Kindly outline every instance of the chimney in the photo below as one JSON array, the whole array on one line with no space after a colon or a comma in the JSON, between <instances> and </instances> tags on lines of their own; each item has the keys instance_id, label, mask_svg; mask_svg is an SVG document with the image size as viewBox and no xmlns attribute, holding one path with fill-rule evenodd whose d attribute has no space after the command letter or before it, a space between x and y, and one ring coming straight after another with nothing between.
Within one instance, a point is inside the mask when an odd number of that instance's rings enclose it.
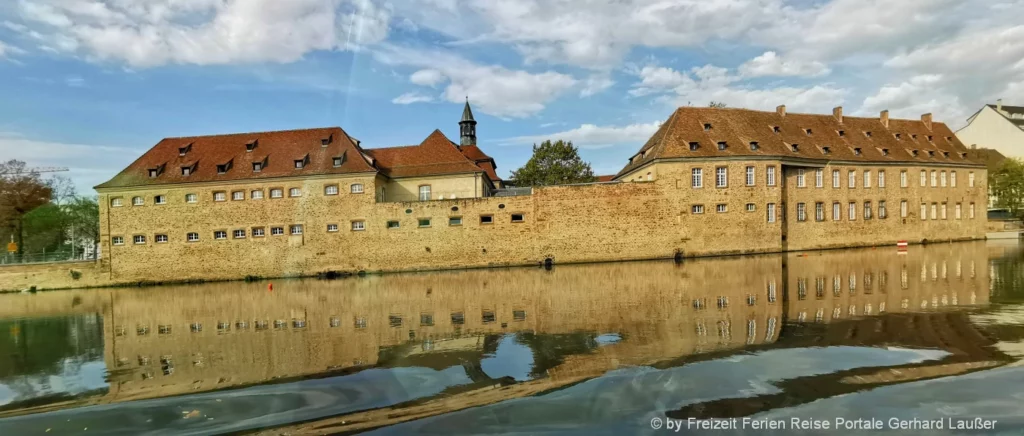
<instances>
[{"instance_id":1,"label":"chimney","mask_svg":"<svg viewBox=\"0 0 1024 436\"><path fill-rule=\"evenodd\" d=\"M928 114L923 114L921 117L922 122L923 122L928 130L932 130L932 114L930 113L926 113Z\"/></svg>"},{"instance_id":2,"label":"chimney","mask_svg":"<svg viewBox=\"0 0 1024 436\"><path fill-rule=\"evenodd\" d=\"M1002 99L998 99L996 103L996 107L997 111L1002 111Z\"/></svg>"},{"instance_id":3,"label":"chimney","mask_svg":"<svg viewBox=\"0 0 1024 436\"><path fill-rule=\"evenodd\" d=\"M843 122L843 108L840 106L833 108L833 114L834 116L840 124Z\"/></svg>"},{"instance_id":4,"label":"chimney","mask_svg":"<svg viewBox=\"0 0 1024 436\"><path fill-rule=\"evenodd\" d=\"M889 111L887 110L883 110L880 114L880 121L885 128L889 128Z\"/></svg>"},{"instance_id":5,"label":"chimney","mask_svg":"<svg viewBox=\"0 0 1024 436\"><path fill-rule=\"evenodd\" d=\"M781 105L777 106L776 110L779 115L783 117L786 115L786 106L784 105Z\"/></svg>"},{"instance_id":6,"label":"chimney","mask_svg":"<svg viewBox=\"0 0 1024 436\"><path fill-rule=\"evenodd\" d=\"M977 149L977 145L976 144L972 144L971 147L972 151L973 150Z\"/></svg>"}]
</instances>

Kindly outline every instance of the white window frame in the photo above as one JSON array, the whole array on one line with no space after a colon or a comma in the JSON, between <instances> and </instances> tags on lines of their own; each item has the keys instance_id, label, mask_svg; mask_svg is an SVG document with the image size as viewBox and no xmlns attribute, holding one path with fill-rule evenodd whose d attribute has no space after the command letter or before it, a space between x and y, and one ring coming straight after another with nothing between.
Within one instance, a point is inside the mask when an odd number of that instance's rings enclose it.
<instances>
[{"instance_id":1,"label":"white window frame","mask_svg":"<svg viewBox=\"0 0 1024 436\"><path fill-rule=\"evenodd\" d=\"M857 219L856 208L856 202L849 202L848 205L848 220L850 221L854 221Z\"/></svg>"},{"instance_id":2,"label":"white window frame","mask_svg":"<svg viewBox=\"0 0 1024 436\"><path fill-rule=\"evenodd\" d=\"M869 220L873 218L872 203L869 201L865 201L863 205L863 213L864 219L865 221Z\"/></svg>"},{"instance_id":3,"label":"white window frame","mask_svg":"<svg viewBox=\"0 0 1024 436\"><path fill-rule=\"evenodd\" d=\"M696 204L698 205L692 205L691 208L691 213L694 214L704 214L704 205L700 204Z\"/></svg>"},{"instance_id":4,"label":"white window frame","mask_svg":"<svg viewBox=\"0 0 1024 436\"><path fill-rule=\"evenodd\" d=\"M186 236L186 241L191 243L198 242L199 242L200 238L199 234L195 232L188 232Z\"/></svg>"},{"instance_id":5,"label":"white window frame","mask_svg":"<svg viewBox=\"0 0 1024 436\"><path fill-rule=\"evenodd\" d=\"M867 189L871 188L872 179L870 170L864 170L863 175L864 173L864 182L863 186L866 190Z\"/></svg>"},{"instance_id":6,"label":"white window frame","mask_svg":"<svg viewBox=\"0 0 1024 436\"><path fill-rule=\"evenodd\" d=\"M746 206L746 211L749 212L754 212L756 211L756 207L755 203L747 203Z\"/></svg>"},{"instance_id":7,"label":"white window frame","mask_svg":"<svg viewBox=\"0 0 1024 436\"><path fill-rule=\"evenodd\" d=\"M418 188L418 197L419 201L430 201L432 194L432 189L431 185L420 185Z\"/></svg>"},{"instance_id":8,"label":"white window frame","mask_svg":"<svg viewBox=\"0 0 1024 436\"><path fill-rule=\"evenodd\" d=\"M941 202L940 216L942 220L947 220L948 203L944 202Z\"/></svg>"},{"instance_id":9,"label":"white window frame","mask_svg":"<svg viewBox=\"0 0 1024 436\"><path fill-rule=\"evenodd\" d=\"M817 222L821 222L825 220L824 203L822 202L815 202L815 219Z\"/></svg>"},{"instance_id":10,"label":"white window frame","mask_svg":"<svg viewBox=\"0 0 1024 436\"><path fill-rule=\"evenodd\" d=\"M955 188L957 184L956 171L950 171L950 186Z\"/></svg>"},{"instance_id":11,"label":"white window frame","mask_svg":"<svg viewBox=\"0 0 1024 436\"><path fill-rule=\"evenodd\" d=\"M841 203L837 201L836 200L833 204L832 213L833 217L833 221L841 221L842 213L841 207Z\"/></svg>"},{"instance_id":12,"label":"white window frame","mask_svg":"<svg viewBox=\"0 0 1024 436\"><path fill-rule=\"evenodd\" d=\"M878 181L878 188L885 188L886 178L886 174L884 170L879 170L877 175Z\"/></svg>"},{"instance_id":13,"label":"white window frame","mask_svg":"<svg viewBox=\"0 0 1024 436\"><path fill-rule=\"evenodd\" d=\"M227 240L228 238L228 232L224 230L219 230L214 232L214 239L217 240Z\"/></svg>"},{"instance_id":14,"label":"white window frame","mask_svg":"<svg viewBox=\"0 0 1024 436\"><path fill-rule=\"evenodd\" d=\"M123 236L112 236L111 239L111 244L117 246L121 246L125 244L125 241Z\"/></svg>"},{"instance_id":15,"label":"white window frame","mask_svg":"<svg viewBox=\"0 0 1024 436\"><path fill-rule=\"evenodd\" d=\"M930 186L933 187L937 187L938 183L937 171L935 170L931 170L931 176L930 178L931 182Z\"/></svg>"},{"instance_id":16,"label":"white window frame","mask_svg":"<svg viewBox=\"0 0 1024 436\"><path fill-rule=\"evenodd\" d=\"M159 205L166 205L167 203L167 199L166 195L158 195L154 196L154 204Z\"/></svg>"},{"instance_id":17,"label":"white window frame","mask_svg":"<svg viewBox=\"0 0 1024 436\"><path fill-rule=\"evenodd\" d=\"M243 229L237 229L232 231L232 235L233 239L246 239L247 235L247 232Z\"/></svg>"},{"instance_id":18,"label":"white window frame","mask_svg":"<svg viewBox=\"0 0 1024 436\"><path fill-rule=\"evenodd\" d=\"M938 204L933 202L931 205L931 219L933 220L937 220L938 216Z\"/></svg>"},{"instance_id":19,"label":"white window frame","mask_svg":"<svg viewBox=\"0 0 1024 436\"><path fill-rule=\"evenodd\" d=\"M186 194L185 198L186 202L186 203L193 204L198 203L198 195L193 193L189 194Z\"/></svg>"},{"instance_id":20,"label":"white window frame","mask_svg":"<svg viewBox=\"0 0 1024 436\"><path fill-rule=\"evenodd\" d=\"M284 196L284 192L283 188L272 188L270 191L270 198L274 199L283 198Z\"/></svg>"},{"instance_id":21,"label":"white window frame","mask_svg":"<svg viewBox=\"0 0 1024 436\"><path fill-rule=\"evenodd\" d=\"M969 172L969 187L975 187L975 175L973 171Z\"/></svg>"},{"instance_id":22,"label":"white window frame","mask_svg":"<svg viewBox=\"0 0 1024 436\"><path fill-rule=\"evenodd\" d=\"M726 204L717 204L716 207L716 212L719 213L726 213L728 209Z\"/></svg>"},{"instance_id":23,"label":"white window frame","mask_svg":"<svg viewBox=\"0 0 1024 436\"><path fill-rule=\"evenodd\" d=\"M145 203L144 198L140 196L134 196L132 200L132 205L135 206L143 206Z\"/></svg>"},{"instance_id":24,"label":"white window frame","mask_svg":"<svg viewBox=\"0 0 1024 436\"><path fill-rule=\"evenodd\" d=\"M927 220L928 218L928 207L927 203L921 203L921 207L920 214L921 220Z\"/></svg>"},{"instance_id":25,"label":"white window frame","mask_svg":"<svg viewBox=\"0 0 1024 436\"><path fill-rule=\"evenodd\" d=\"M927 187L927 171L925 170L921 170L920 173L920 187Z\"/></svg>"},{"instance_id":26,"label":"white window frame","mask_svg":"<svg viewBox=\"0 0 1024 436\"><path fill-rule=\"evenodd\" d=\"M900 188L904 188L908 187L908 177L907 170L901 170L900 175Z\"/></svg>"},{"instance_id":27,"label":"white window frame","mask_svg":"<svg viewBox=\"0 0 1024 436\"><path fill-rule=\"evenodd\" d=\"M815 184L816 188L823 188L823 169L816 169L815 172Z\"/></svg>"},{"instance_id":28,"label":"white window frame","mask_svg":"<svg viewBox=\"0 0 1024 436\"><path fill-rule=\"evenodd\" d=\"M703 187L703 168L691 168L691 188L699 189Z\"/></svg>"},{"instance_id":29,"label":"white window frame","mask_svg":"<svg viewBox=\"0 0 1024 436\"><path fill-rule=\"evenodd\" d=\"M756 180L756 170L754 166L746 166L746 186L755 186Z\"/></svg>"},{"instance_id":30,"label":"white window frame","mask_svg":"<svg viewBox=\"0 0 1024 436\"><path fill-rule=\"evenodd\" d=\"M767 166L766 169L766 185L772 187L776 186L776 166Z\"/></svg>"},{"instance_id":31,"label":"white window frame","mask_svg":"<svg viewBox=\"0 0 1024 436\"><path fill-rule=\"evenodd\" d=\"M302 197L302 192L301 188L290 188L289 191L289 198L297 198Z\"/></svg>"},{"instance_id":32,"label":"white window frame","mask_svg":"<svg viewBox=\"0 0 1024 436\"><path fill-rule=\"evenodd\" d=\"M776 203L768 203L766 209L766 215L768 223L775 223L777 219L776 208Z\"/></svg>"},{"instance_id":33,"label":"white window frame","mask_svg":"<svg viewBox=\"0 0 1024 436\"><path fill-rule=\"evenodd\" d=\"M940 187L946 187L947 185L947 174L945 170L944 170L940 172Z\"/></svg>"},{"instance_id":34,"label":"white window frame","mask_svg":"<svg viewBox=\"0 0 1024 436\"><path fill-rule=\"evenodd\" d=\"M366 227L365 226L365 221L361 220L356 220L351 222L350 227L352 231L364 231Z\"/></svg>"},{"instance_id":35,"label":"white window frame","mask_svg":"<svg viewBox=\"0 0 1024 436\"><path fill-rule=\"evenodd\" d=\"M260 200L264 198L264 194L263 190L252 190L250 193L250 199L253 200Z\"/></svg>"},{"instance_id":36,"label":"white window frame","mask_svg":"<svg viewBox=\"0 0 1024 436\"><path fill-rule=\"evenodd\" d=\"M335 233L339 231L339 225L337 224L328 224L327 227L327 232L331 233Z\"/></svg>"},{"instance_id":37,"label":"white window frame","mask_svg":"<svg viewBox=\"0 0 1024 436\"><path fill-rule=\"evenodd\" d=\"M802 188L806 187L805 173L805 169L799 168L797 170L797 186L798 188Z\"/></svg>"},{"instance_id":38,"label":"white window frame","mask_svg":"<svg viewBox=\"0 0 1024 436\"><path fill-rule=\"evenodd\" d=\"M284 227L272 227L271 230L271 235L274 236L282 236L286 234L286 231Z\"/></svg>"},{"instance_id":39,"label":"white window frame","mask_svg":"<svg viewBox=\"0 0 1024 436\"><path fill-rule=\"evenodd\" d=\"M147 241L146 236L144 235L134 235L133 238L133 244L136 245L145 245Z\"/></svg>"},{"instance_id":40,"label":"white window frame","mask_svg":"<svg viewBox=\"0 0 1024 436\"><path fill-rule=\"evenodd\" d=\"M962 219L962 204L958 202L958 203L955 204L955 219L960 220Z\"/></svg>"},{"instance_id":41,"label":"white window frame","mask_svg":"<svg viewBox=\"0 0 1024 436\"><path fill-rule=\"evenodd\" d=\"M155 243L161 244L170 242L169 241L169 239L168 235L164 234L155 234L154 239Z\"/></svg>"},{"instance_id":42,"label":"white window frame","mask_svg":"<svg viewBox=\"0 0 1024 436\"><path fill-rule=\"evenodd\" d=\"M293 225L289 226L289 234L294 235L303 235L304 231L304 229L303 225L299 224L297 225Z\"/></svg>"},{"instance_id":43,"label":"white window frame","mask_svg":"<svg viewBox=\"0 0 1024 436\"><path fill-rule=\"evenodd\" d=\"M243 191L233 191L232 194L232 201L244 201L245 199L245 192Z\"/></svg>"},{"instance_id":44,"label":"white window frame","mask_svg":"<svg viewBox=\"0 0 1024 436\"><path fill-rule=\"evenodd\" d=\"M360 194L364 192L364 188L363 184L359 183L355 183L350 186L350 193L356 194Z\"/></svg>"},{"instance_id":45,"label":"white window frame","mask_svg":"<svg viewBox=\"0 0 1024 436\"><path fill-rule=\"evenodd\" d=\"M906 218L908 215L908 201L904 200L901 200L900 207L900 212L901 218Z\"/></svg>"},{"instance_id":46,"label":"white window frame","mask_svg":"<svg viewBox=\"0 0 1024 436\"><path fill-rule=\"evenodd\" d=\"M111 199L111 207L123 207L123 198L119 197L116 197Z\"/></svg>"},{"instance_id":47,"label":"white window frame","mask_svg":"<svg viewBox=\"0 0 1024 436\"><path fill-rule=\"evenodd\" d=\"M974 219L975 217L975 203L971 202L973 203L970 203L969 213L969 217L970 219Z\"/></svg>"},{"instance_id":48,"label":"white window frame","mask_svg":"<svg viewBox=\"0 0 1024 436\"><path fill-rule=\"evenodd\" d=\"M265 237L266 235L266 231L264 227L253 227L251 231L253 237Z\"/></svg>"},{"instance_id":49,"label":"white window frame","mask_svg":"<svg viewBox=\"0 0 1024 436\"><path fill-rule=\"evenodd\" d=\"M832 172L833 182L833 188L841 188L841 174L840 170L836 169L835 168Z\"/></svg>"},{"instance_id":50,"label":"white window frame","mask_svg":"<svg viewBox=\"0 0 1024 436\"><path fill-rule=\"evenodd\" d=\"M806 207L805 203L797 203L796 208L797 221L802 222L806 221Z\"/></svg>"},{"instance_id":51,"label":"white window frame","mask_svg":"<svg viewBox=\"0 0 1024 436\"><path fill-rule=\"evenodd\" d=\"M716 188L723 188L728 187L728 171L727 167L716 167Z\"/></svg>"},{"instance_id":52,"label":"white window frame","mask_svg":"<svg viewBox=\"0 0 1024 436\"><path fill-rule=\"evenodd\" d=\"M854 170L849 170L848 173L848 188L856 188L856 171Z\"/></svg>"},{"instance_id":53,"label":"white window frame","mask_svg":"<svg viewBox=\"0 0 1024 436\"><path fill-rule=\"evenodd\" d=\"M227 201L227 196L226 192L218 191L219 192L214 192L213 196L215 202L223 202Z\"/></svg>"},{"instance_id":54,"label":"white window frame","mask_svg":"<svg viewBox=\"0 0 1024 436\"><path fill-rule=\"evenodd\" d=\"M326 187L325 185L325 190L324 194L327 196L334 196L339 195L340 190L338 185L327 185Z\"/></svg>"}]
</instances>

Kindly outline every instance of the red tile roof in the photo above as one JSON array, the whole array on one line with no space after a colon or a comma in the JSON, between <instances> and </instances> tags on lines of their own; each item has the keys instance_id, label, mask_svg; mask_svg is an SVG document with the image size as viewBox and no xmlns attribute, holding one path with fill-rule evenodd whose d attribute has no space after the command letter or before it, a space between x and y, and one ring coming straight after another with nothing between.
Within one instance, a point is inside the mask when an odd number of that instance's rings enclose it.
<instances>
[{"instance_id":1,"label":"red tile roof","mask_svg":"<svg viewBox=\"0 0 1024 436\"><path fill-rule=\"evenodd\" d=\"M596 176L597 182L609 182L614 180L615 176L616 175L598 175L600 176Z\"/></svg>"},{"instance_id":2,"label":"red tile roof","mask_svg":"<svg viewBox=\"0 0 1024 436\"><path fill-rule=\"evenodd\" d=\"M259 179L302 175L341 174L377 171L362 157L362 149L339 127L298 130L246 133L206 136L165 138L120 173L96 188L113 188L181 183ZM266 163L259 172L254 172L253 165L257 162ZM295 160L305 160L306 164L300 169L295 168ZM339 167L334 167L334 160L337 156L344 159ZM230 165L226 172L218 174L218 166ZM191 167L191 174L184 176L182 167ZM251 152L247 150L247 145L255 141L255 146ZM158 169L157 177L149 177L152 169ZM322 146L323 139L329 139L329 145Z\"/></svg>"},{"instance_id":3,"label":"red tile roof","mask_svg":"<svg viewBox=\"0 0 1024 436\"><path fill-rule=\"evenodd\" d=\"M376 164L383 174L389 177L409 177L448 174L471 173L485 172L468 158L446 137L438 130L436 130L419 145L398 147L371 149L365 150L367 154L376 160Z\"/></svg>"},{"instance_id":4,"label":"red tile roof","mask_svg":"<svg viewBox=\"0 0 1024 436\"><path fill-rule=\"evenodd\" d=\"M460 151L468 158L473 161L484 170L492 181L498 181L502 180L496 173L497 166L494 159L482 152L478 146L474 145L467 145L465 146L459 146Z\"/></svg>"},{"instance_id":5,"label":"red tile roof","mask_svg":"<svg viewBox=\"0 0 1024 436\"><path fill-rule=\"evenodd\" d=\"M757 156L816 161L889 162L976 165L982 164L976 157L964 155L968 150L944 123L897 119L889 119L887 127L879 118L843 117L839 107L836 115L799 114L795 113L755 111L746 109L683 107L677 109L631 160L616 177L626 174L656 159L698 157ZM758 150L751 150L750 142L757 142ZM690 143L699 143L696 150L690 150ZM725 143L725 150L719 150L719 143ZM823 153L824 147L828 147L828 154ZM793 152L793 145L797 145L797 151Z\"/></svg>"}]
</instances>

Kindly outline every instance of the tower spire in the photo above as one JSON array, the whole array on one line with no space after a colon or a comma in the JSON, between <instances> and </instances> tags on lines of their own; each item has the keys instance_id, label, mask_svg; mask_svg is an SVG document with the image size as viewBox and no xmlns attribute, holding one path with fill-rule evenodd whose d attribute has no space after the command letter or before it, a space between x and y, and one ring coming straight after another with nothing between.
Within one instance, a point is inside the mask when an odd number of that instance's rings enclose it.
<instances>
[{"instance_id":1,"label":"tower spire","mask_svg":"<svg viewBox=\"0 0 1024 436\"><path fill-rule=\"evenodd\" d=\"M460 146L476 145L476 122L473 116L467 95L461 121L459 122L460 128Z\"/></svg>"}]
</instances>

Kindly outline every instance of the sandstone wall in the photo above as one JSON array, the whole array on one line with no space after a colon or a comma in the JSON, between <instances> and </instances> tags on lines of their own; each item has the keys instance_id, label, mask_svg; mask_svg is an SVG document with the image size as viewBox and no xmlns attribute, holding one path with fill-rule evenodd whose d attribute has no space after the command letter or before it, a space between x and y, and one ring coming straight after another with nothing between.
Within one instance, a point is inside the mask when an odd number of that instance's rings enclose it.
<instances>
[{"instance_id":1,"label":"sandstone wall","mask_svg":"<svg viewBox=\"0 0 1024 436\"><path fill-rule=\"evenodd\" d=\"M88 261L86 262L73 262L42 264L10 265L0 265L0 291L23 291L35 287L39 289L57 289L102 286L109 284L108 275L104 266L97 262ZM78 273L78 278L76 278L73 272Z\"/></svg>"}]
</instances>

